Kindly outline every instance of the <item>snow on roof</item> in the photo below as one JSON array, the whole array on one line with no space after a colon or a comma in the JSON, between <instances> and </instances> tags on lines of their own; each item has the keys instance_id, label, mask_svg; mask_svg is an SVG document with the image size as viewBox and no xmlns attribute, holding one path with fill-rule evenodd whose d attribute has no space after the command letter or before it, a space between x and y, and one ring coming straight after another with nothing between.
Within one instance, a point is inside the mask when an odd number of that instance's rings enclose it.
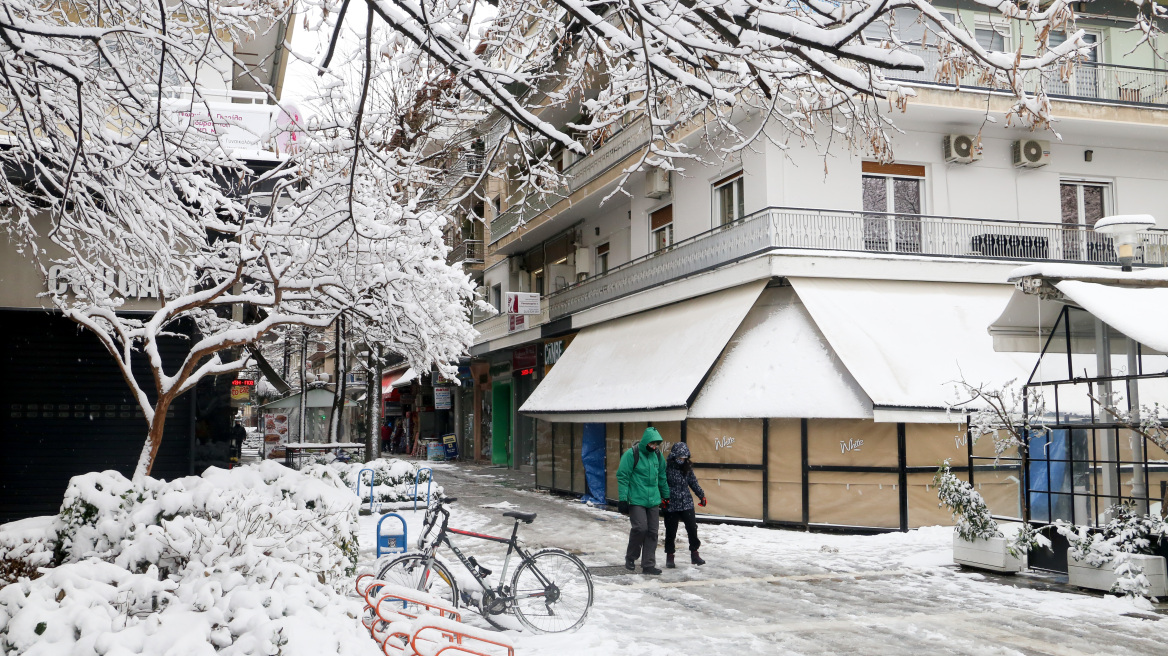
<instances>
[{"instance_id":1,"label":"snow on roof","mask_svg":"<svg viewBox=\"0 0 1168 656\"><path fill-rule=\"evenodd\" d=\"M397 388L405 386L413 382L417 377L416 371L411 367L406 370L400 377L391 384L391 388Z\"/></svg>"},{"instance_id":2,"label":"snow on roof","mask_svg":"<svg viewBox=\"0 0 1168 656\"><path fill-rule=\"evenodd\" d=\"M873 414L871 401L831 348L791 287L766 289L736 332L690 410L689 416L697 418L761 418L765 417L830 418L871 418Z\"/></svg>"},{"instance_id":3,"label":"snow on roof","mask_svg":"<svg viewBox=\"0 0 1168 656\"><path fill-rule=\"evenodd\" d=\"M995 352L987 327L998 317L1013 291L1010 286L989 284L790 278L793 287L836 353L877 407L935 409L943 408L960 400L955 383L1002 385L1013 379L1025 380L1034 364L1032 355Z\"/></svg>"},{"instance_id":4,"label":"snow on roof","mask_svg":"<svg viewBox=\"0 0 1168 656\"><path fill-rule=\"evenodd\" d=\"M329 408L333 407L334 400L335 396L333 391L327 389L319 388L308 390L306 398L306 407L313 408L325 407ZM298 408L300 394L297 393L275 401L259 406L261 408L281 409ZM355 405L352 401L346 400L345 407L351 407Z\"/></svg>"},{"instance_id":5,"label":"snow on roof","mask_svg":"<svg viewBox=\"0 0 1168 656\"><path fill-rule=\"evenodd\" d=\"M518 411L527 414L639 411L683 408L765 286L765 280L748 284L588 327L580 332L549 373Z\"/></svg>"},{"instance_id":6,"label":"snow on roof","mask_svg":"<svg viewBox=\"0 0 1168 656\"><path fill-rule=\"evenodd\" d=\"M1161 352L1168 352L1168 331L1164 330L1168 322L1168 288L1141 288L1120 286L1073 280L1065 280L1055 283L1057 289L1078 305L1117 330L1140 343Z\"/></svg>"}]
</instances>

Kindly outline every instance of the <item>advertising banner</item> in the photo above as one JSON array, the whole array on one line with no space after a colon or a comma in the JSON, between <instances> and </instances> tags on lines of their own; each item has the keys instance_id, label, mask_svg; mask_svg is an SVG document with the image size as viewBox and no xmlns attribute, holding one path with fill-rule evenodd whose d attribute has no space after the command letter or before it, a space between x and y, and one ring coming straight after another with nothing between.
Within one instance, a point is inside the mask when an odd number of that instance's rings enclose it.
<instances>
[{"instance_id":1,"label":"advertising banner","mask_svg":"<svg viewBox=\"0 0 1168 656\"><path fill-rule=\"evenodd\" d=\"M262 454L264 459L282 459L286 455L284 446L288 441L290 430L289 415L282 413L265 413L262 418L264 441Z\"/></svg>"},{"instance_id":2,"label":"advertising banner","mask_svg":"<svg viewBox=\"0 0 1168 656\"><path fill-rule=\"evenodd\" d=\"M450 387L434 387L434 396L435 410L452 410L452 396Z\"/></svg>"}]
</instances>

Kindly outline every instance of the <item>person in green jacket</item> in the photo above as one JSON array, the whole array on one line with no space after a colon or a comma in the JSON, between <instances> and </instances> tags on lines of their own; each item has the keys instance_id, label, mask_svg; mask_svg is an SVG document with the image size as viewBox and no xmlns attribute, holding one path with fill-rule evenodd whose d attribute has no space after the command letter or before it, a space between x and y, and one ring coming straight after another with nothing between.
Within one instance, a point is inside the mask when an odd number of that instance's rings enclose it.
<instances>
[{"instance_id":1,"label":"person in green jacket","mask_svg":"<svg viewBox=\"0 0 1168 656\"><path fill-rule=\"evenodd\" d=\"M659 530L661 508L667 506L670 496L666 475L666 462L660 452L662 437L655 428L649 427L644 432L639 444L630 448L622 455L616 476L618 484L618 507L621 513L629 515L631 524L630 536L625 558L625 568L634 571L636 560L640 557L643 574L658 575L662 572L656 566L656 552Z\"/></svg>"}]
</instances>

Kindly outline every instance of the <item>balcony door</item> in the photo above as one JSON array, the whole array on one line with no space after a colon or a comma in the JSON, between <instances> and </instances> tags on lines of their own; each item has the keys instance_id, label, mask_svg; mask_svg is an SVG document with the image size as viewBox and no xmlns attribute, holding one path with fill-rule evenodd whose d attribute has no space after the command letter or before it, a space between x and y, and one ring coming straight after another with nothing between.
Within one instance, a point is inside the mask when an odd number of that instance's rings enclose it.
<instances>
[{"instance_id":1,"label":"balcony door","mask_svg":"<svg viewBox=\"0 0 1168 656\"><path fill-rule=\"evenodd\" d=\"M872 162L864 162L862 167L863 225L865 250L916 253L921 252L921 233L920 216L923 204L925 170L923 166L896 164L884 165Z\"/></svg>"},{"instance_id":2,"label":"balcony door","mask_svg":"<svg viewBox=\"0 0 1168 656\"><path fill-rule=\"evenodd\" d=\"M1097 221L1107 215L1112 195L1109 183L1077 181L1062 181L1060 185L1060 205L1063 228L1063 259L1097 262L1115 262L1111 239L1095 233L1092 229Z\"/></svg>"}]
</instances>

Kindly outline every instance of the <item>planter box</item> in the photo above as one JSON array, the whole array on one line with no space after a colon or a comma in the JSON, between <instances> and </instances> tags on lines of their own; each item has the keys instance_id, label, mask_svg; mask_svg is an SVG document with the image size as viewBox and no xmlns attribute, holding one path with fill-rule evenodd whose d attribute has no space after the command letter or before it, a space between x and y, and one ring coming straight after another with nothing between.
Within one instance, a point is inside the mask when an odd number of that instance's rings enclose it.
<instances>
[{"instance_id":1,"label":"planter box","mask_svg":"<svg viewBox=\"0 0 1168 656\"><path fill-rule=\"evenodd\" d=\"M1008 539L1001 537L971 541L964 540L954 532L953 541L953 558L955 563L965 566L1005 573L1016 573L1026 568L1026 561L1024 557L1020 558L1011 555L1006 548Z\"/></svg>"},{"instance_id":2,"label":"planter box","mask_svg":"<svg viewBox=\"0 0 1168 656\"><path fill-rule=\"evenodd\" d=\"M1076 560L1068 553L1068 578L1071 585L1105 592L1110 591L1116 580L1114 563L1108 563L1098 568ZM1134 565L1143 568L1144 576L1149 580L1149 595L1157 597L1168 597L1168 566L1164 557L1151 555L1132 555L1130 562Z\"/></svg>"}]
</instances>

